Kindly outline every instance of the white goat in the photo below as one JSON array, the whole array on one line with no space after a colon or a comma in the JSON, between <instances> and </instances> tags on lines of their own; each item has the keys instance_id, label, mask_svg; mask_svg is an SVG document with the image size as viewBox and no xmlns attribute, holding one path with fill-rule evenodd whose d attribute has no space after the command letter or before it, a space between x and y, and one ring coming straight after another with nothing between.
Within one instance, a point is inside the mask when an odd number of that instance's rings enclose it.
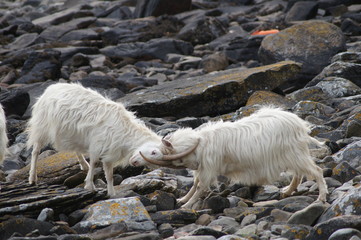
<instances>
[{"instance_id":1,"label":"white goat","mask_svg":"<svg viewBox=\"0 0 361 240\"><path fill-rule=\"evenodd\" d=\"M48 144L52 144L55 149L59 151L71 151L76 152L81 168L88 171L85 181L85 188L91 190L96 189L93 182L95 163L101 159L106 178L108 194L113 197L115 194L113 183L113 166L118 165L125 166L129 164L128 160L134 152L136 148L146 142L154 142L161 143L161 138L148 128L130 112L126 110L122 104L114 102L104 97L97 92L77 84L60 83L49 86L33 107L32 116L28 124L28 140L27 145L29 149L33 147L29 177L29 183L34 185L37 181L36 166L39 153L42 148ZM85 160L83 154L88 154L90 159L90 164Z\"/></svg>"},{"instance_id":2,"label":"white goat","mask_svg":"<svg viewBox=\"0 0 361 240\"><path fill-rule=\"evenodd\" d=\"M6 119L4 111L2 106L0 103L0 164L2 164L4 160L5 156L7 152L7 148L8 140L6 128Z\"/></svg>"},{"instance_id":3,"label":"white goat","mask_svg":"<svg viewBox=\"0 0 361 240\"><path fill-rule=\"evenodd\" d=\"M297 187L303 175L315 178L319 188L319 200L326 202L327 187L323 175L322 169L313 162L308 146L311 142L321 146L322 143L308 135L309 129L307 122L292 113L273 108L265 107L254 114L234 122L219 122L209 123L195 130L187 128L177 130L167 139L163 139L162 144L157 147L142 146L130 160L131 164L135 166L143 165L147 162L168 167L185 167L195 170L193 188L178 202L185 203L182 207L190 208L212 185L216 184L217 176L222 175L226 176L233 182L237 182L249 185L262 185L271 183L279 178L280 172L289 171L294 174L291 184L282 190L284 195L290 195Z\"/></svg>"}]
</instances>

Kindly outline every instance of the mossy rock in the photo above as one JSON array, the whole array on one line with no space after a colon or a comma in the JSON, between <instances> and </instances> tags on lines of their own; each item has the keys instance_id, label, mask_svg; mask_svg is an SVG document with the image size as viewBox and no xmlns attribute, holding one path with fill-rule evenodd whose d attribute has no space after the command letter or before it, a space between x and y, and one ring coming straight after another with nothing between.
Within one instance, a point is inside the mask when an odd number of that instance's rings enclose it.
<instances>
[{"instance_id":1,"label":"mossy rock","mask_svg":"<svg viewBox=\"0 0 361 240\"><path fill-rule=\"evenodd\" d=\"M62 184L67 178L72 176L81 171L77 158L76 153L64 152L60 152L45 158L38 161L37 166L37 170L38 182L45 182L49 184ZM11 181L27 181L29 174L30 164L25 167L21 169L14 173L11 177Z\"/></svg>"},{"instance_id":2,"label":"mossy rock","mask_svg":"<svg viewBox=\"0 0 361 240\"><path fill-rule=\"evenodd\" d=\"M277 107L281 107L287 109L289 109L293 107L296 103L296 102L288 98L275 93L270 91L256 91L251 95L246 104L246 106L257 105L255 104L264 105L269 105Z\"/></svg>"},{"instance_id":3,"label":"mossy rock","mask_svg":"<svg viewBox=\"0 0 361 240\"><path fill-rule=\"evenodd\" d=\"M304 75L314 76L323 70L322 69L330 63L333 56L339 52L346 50L346 42L345 37L341 30L335 25L323 21L315 20L310 21L305 21L283 30L276 34L269 35L264 38L259 49L259 57L262 63L269 64L285 60L291 60L299 62L303 64L302 71Z\"/></svg>"}]
</instances>

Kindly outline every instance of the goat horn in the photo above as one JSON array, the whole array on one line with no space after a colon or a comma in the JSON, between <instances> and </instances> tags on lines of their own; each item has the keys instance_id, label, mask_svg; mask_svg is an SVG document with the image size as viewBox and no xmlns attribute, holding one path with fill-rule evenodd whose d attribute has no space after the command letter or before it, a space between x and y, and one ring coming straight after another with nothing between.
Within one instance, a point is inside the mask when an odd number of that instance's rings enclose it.
<instances>
[{"instance_id":1,"label":"goat horn","mask_svg":"<svg viewBox=\"0 0 361 240\"><path fill-rule=\"evenodd\" d=\"M161 161L157 160L150 159L144 156L141 152L141 150L139 153L144 160L150 163L157 165L166 167L176 169L183 169L186 167L179 166L175 166L171 164L168 162Z\"/></svg>"},{"instance_id":2,"label":"goat horn","mask_svg":"<svg viewBox=\"0 0 361 240\"><path fill-rule=\"evenodd\" d=\"M144 160L150 163L162 166L167 166L170 164L168 163L163 161L155 160L148 158L143 155L141 151L139 153Z\"/></svg>"},{"instance_id":3,"label":"goat horn","mask_svg":"<svg viewBox=\"0 0 361 240\"><path fill-rule=\"evenodd\" d=\"M191 148L181 153L170 155L164 155L162 160L165 161L172 161L177 160L186 156L193 152L197 147L199 143L199 139L196 144Z\"/></svg>"}]
</instances>

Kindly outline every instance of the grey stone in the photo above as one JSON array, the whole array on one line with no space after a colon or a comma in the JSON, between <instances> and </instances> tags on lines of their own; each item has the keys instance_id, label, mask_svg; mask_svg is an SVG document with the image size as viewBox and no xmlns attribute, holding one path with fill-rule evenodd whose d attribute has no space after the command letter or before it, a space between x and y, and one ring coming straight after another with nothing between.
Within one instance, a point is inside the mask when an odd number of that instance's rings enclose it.
<instances>
[{"instance_id":1,"label":"grey stone","mask_svg":"<svg viewBox=\"0 0 361 240\"><path fill-rule=\"evenodd\" d=\"M361 220L361 216L349 215L341 215L343 216L334 217L328 220L323 221L313 227L306 239L309 240L313 239L324 240L328 240L331 235L335 232L340 229L349 228L354 228L358 230L360 229Z\"/></svg>"},{"instance_id":2,"label":"grey stone","mask_svg":"<svg viewBox=\"0 0 361 240\"><path fill-rule=\"evenodd\" d=\"M226 235L224 236L223 236L217 239L218 240L242 240L244 239L237 235Z\"/></svg>"},{"instance_id":3,"label":"grey stone","mask_svg":"<svg viewBox=\"0 0 361 240\"><path fill-rule=\"evenodd\" d=\"M284 82L290 76L296 74L299 70L299 64L292 62L280 62L282 63L244 70L234 69L223 71L213 74L209 74L191 79L185 79L182 81L175 81L132 93L118 100L125 103L128 109L134 110L140 115L154 117L175 115L177 117L214 115L231 111L239 108L255 90L268 89L272 89Z\"/></svg>"},{"instance_id":4,"label":"grey stone","mask_svg":"<svg viewBox=\"0 0 361 240\"><path fill-rule=\"evenodd\" d=\"M216 226L220 226L222 227L222 231L228 233L233 233L238 229L240 225L234 218L225 216L221 216L217 219L212 221L207 225L210 227Z\"/></svg>"},{"instance_id":5,"label":"grey stone","mask_svg":"<svg viewBox=\"0 0 361 240\"><path fill-rule=\"evenodd\" d=\"M48 235L50 234L50 230L52 229L54 225L48 222L40 221L34 219L23 217L14 217L4 222L2 222L0 229L0 239L9 239L12 235L14 232L22 234L20 235L25 235L31 233L31 232L36 230L42 235Z\"/></svg>"},{"instance_id":6,"label":"grey stone","mask_svg":"<svg viewBox=\"0 0 361 240\"><path fill-rule=\"evenodd\" d=\"M80 188L68 189L64 186L58 185L49 185L39 182L37 186L30 186L27 184L17 182L13 184L3 183L1 187L0 204L0 213L2 216L7 215L25 215L36 219L43 208L52 208L55 213L60 212L66 214L70 213L89 204L99 200L105 198L106 194L105 190L97 192L93 192ZM24 195L17 195L16 201L9 201L8 197L20 192Z\"/></svg>"},{"instance_id":7,"label":"grey stone","mask_svg":"<svg viewBox=\"0 0 361 240\"><path fill-rule=\"evenodd\" d=\"M165 223L161 224L158 228L158 230L162 238L165 238L173 236L174 232L172 225L168 223Z\"/></svg>"},{"instance_id":8,"label":"grey stone","mask_svg":"<svg viewBox=\"0 0 361 240\"><path fill-rule=\"evenodd\" d=\"M360 209L358 206L361 200L360 195L361 197L361 188L359 187L352 187L352 188L335 200L331 205L321 216L318 221L318 223L321 223L329 220L334 217L338 216L347 215L359 215L360 213Z\"/></svg>"},{"instance_id":9,"label":"grey stone","mask_svg":"<svg viewBox=\"0 0 361 240\"><path fill-rule=\"evenodd\" d=\"M30 102L30 98L29 93L21 89L14 89L9 91L3 92L1 92L0 97L0 102L3 107L6 116L14 115L21 116L24 114Z\"/></svg>"},{"instance_id":10,"label":"grey stone","mask_svg":"<svg viewBox=\"0 0 361 240\"><path fill-rule=\"evenodd\" d=\"M359 230L352 228L342 228L344 229L340 229L331 234L331 235L328 240L348 240L355 236L356 237L361 238L361 232Z\"/></svg>"},{"instance_id":11,"label":"grey stone","mask_svg":"<svg viewBox=\"0 0 361 240\"><path fill-rule=\"evenodd\" d=\"M296 114L304 118L308 115L312 115L312 116L325 119L326 118L331 116L335 111L333 108L321 103L307 100L305 101L301 101L296 104L293 109Z\"/></svg>"},{"instance_id":12,"label":"grey stone","mask_svg":"<svg viewBox=\"0 0 361 240\"><path fill-rule=\"evenodd\" d=\"M322 69L330 63L332 57L339 52L345 50L345 37L339 28L332 24L322 21L313 20L300 23L290 27L276 34L266 36L263 40L259 52L259 58L264 64L268 64L287 59L303 63L302 74L309 79L310 79L322 71Z\"/></svg>"},{"instance_id":13,"label":"grey stone","mask_svg":"<svg viewBox=\"0 0 361 240\"><path fill-rule=\"evenodd\" d=\"M198 127L207 122L209 120L206 118L202 118L190 117L187 117L179 119L176 122L176 124L182 127L189 127L193 128L193 129Z\"/></svg>"},{"instance_id":14,"label":"grey stone","mask_svg":"<svg viewBox=\"0 0 361 240\"><path fill-rule=\"evenodd\" d=\"M333 173L332 177L341 182L346 182L350 180L354 177L361 174L359 171L358 171L347 162L345 161L341 161L337 166L333 168Z\"/></svg>"},{"instance_id":15,"label":"grey stone","mask_svg":"<svg viewBox=\"0 0 361 240\"><path fill-rule=\"evenodd\" d=\"M361 159L360 155L361 149L361 141L356 141L354 142L349 144L344 148L339 151L333 155L332 156L333 160L337 163L344 161L348 162L352 167L356 168L361 165Z\"/></svg>"},{"instance_id":16,"label":"grey stone","mask_svg":"<svg viewBox=\"0 0 361 240\"><path fill-rule=\"evenodd\" d=\"M318 4L317 2L305 1L297 1L286 14L285 21L289 22L292 21L299 21L311 19L317 16Z\"/></svg>"},{"instance_id":17,"label":"grey stone","mask_svg":"<svg viewBox=\"0 0 361 240\"><path fill-rule=\"evenodd\" d=\"M165 38L161 39L153 39L147 42L143 43L139 42L135 43L127 43L119 44L116 46L110 46L100 49L101 53L111 58L122 58L126 57L135 58L149 57L157 59L165 60L167 54L171 53L175 53L188 55L193 52L193 47L190 43L183 41L174 39Z\"/></svg>"},{"instance_id":18,"label":"grey stone","mask_svg":"<svg viewBox=\"0 0 361 240\"><path fill-rule=\"evenodd\" d=\"M280 189L273 185L265 185L260 187L259 187L255 193L253 199L253 201L257 202L261 201L265 201L269 200L278 199L280 195Z\"/></svg>"},{"instance_id":19,"label":"grey stone","mask_svg":"<svg viewBox=\"0 0 361 240\"><path fill-rule=\"evenodd\" d=\"M242 219L240 226L241 228L248 225L255 223L255 222L257 218L258 217L254 214L250 214L246 216Z\"/></svg>"},{"instance_id":20,"label":"grey stone","mask_svg":"<svg viewBox=\"0 0 361 240\"><path fill-rule=\"evenodd\" d=\"M102 228L88 235L90 239L108 239L114 236L115 236L119 235L128 231L127 225L122 220L121 222L112 224L110 226ZM83 235L78 234L78 236L82 236Z\"/></svg>"},{"instance_id":21,"label":"grey stone","mask_svg":"<svg viewBox=\"0 0 361 240\"><path fill-rule=\"evenodd\" d=\"M128 229L132 231L146 231L155 230L155 224L151 219L149 214L146 210L143 205L137 197L132 197L128 198L122 198L100 201L94 204L89 206L88 211L81 222L77 223L73 228L80 232L86 232L95 227L98 228L107 226L123 221L126 223Z\"/></svg>"},{"instance_id":22,"label":"grey stone","mask_svg":"<svg viewBox=\"0 0 361 240\"><path fill-rule=\"evenodd\" d=\"M212 54L211 54L203 58L202 59L201 63L200 63L202 68L203 68L206 73L223 70L227 68L228 66L228 59L224 53L222 52L217 52Z\"/></svg>"},{"instance_id":23,"label":"grey stone","mask_svg":"<svg viewBox=\"0 0 361 240\"><path fill-rule=\"evenodd\" d=\"M224 41L223 35L210 43L210 45L215 44L219 44L216 46L214 46L217 51L223 51L229 60L233 62L244 61L255 60L259 60L257 53L263 39L263 36L250 36L241 32L240 35L235 36L234 38L229 41Z\"/></svg>"},{"instance_id":24,"label":"grey stone","mask_svg":"<svg viewBox=\"0 0 361 240\"><path fill-rule=\"evenodd\" d=\"M282 237L286 239L305 239L311 230L312 229L310 226L304 225L288 225L288 228L283 231L282 230L281 237Z\"/></svg>"},{"instance_id":25,"label":"grey stone","mask_svg":"<svg viewBox=\"0 0 361 240\"><path fill-rule=\"evenodd\" d=\"M229 207L230 205L230 203L228 199L224 197L217 195L218 196L213 196L205 200L204 201L204 207L206 208L213 209L211 210L215 213L219 213L223 212L224 209Z\"/></svg>"},{"instance_id":26,"label":"grey stone","mask_svg":"<svg viewBox=\"0 0 361 240\"><path fill-rule=\"evenodd\" d=\"M314 202L314 199L310 197L306 196L293 196L286 198L279 201L273 204L273 206L282 210L290 212L295 212L299 210L303 209L309 205L313 202Z\"/></svg>"},{"instance_id":27,"label":"grey stone","mask_svg":"<svg viewBox=\"0 0 361 240\"><path fill-rule=\"evenodd\" d=\"M53 14L49 15L39 18L33 20L32 22L33 24L41 26L45 28L50 26L51 25L55 24L59 24L67 22L72 19L75 15L79 16L80 14L79 15L80 10L82 7L81 5L77 5L77 6L60 11L58 11ZM92 15L92 13L90 12L84 12L81 14L86 15Z\"/></svg>"},{"instance_id":28,"label":"grey stone","mask_svg":"<svg viewBox=\"0 0 361 240\"><path fill-rule=\"evenodd\" d=\"M158 232L152 231L153 232L148 232L142 233L134 232L121 234L117 236L117 239L128 240L160 240L162 239Z\"/></svg>"},{"instance_id":29,"label":"grey stone","mask_svg":"<svg viewBox=\"0 0 361 240\"><path fill-rule=\"evenodd\" d=\"M73 30L66 33L62 35L59 39L59 41L64 42L74 41L79 40L83 41L86 40L99 40L100 38L99 34L95 31L92 29L81 29L77 30Z\"/></svg>"},{"instance_id":30,"label":"grey stone","mask_svg":"<svg viewBox=\"0 0 361 240\"><path fill-rule=\"evenodd\" d=\"M158 190L154 192L149 196L151 203L152 204L156 205L157 211L172 210L176 207L175 206L176 200L174 195L173 194Z\"/></svg>"},{"instance_id":31,"label":"grey stone","mask_svg":"<svg viewBox=\"0 0 361 240\"><path fill-rule=\"evenodd\" d=\"M61 152L63 153L58 153L45 158L38 161L37 166L37 174L39 182L45 182L49 184L61 184L69 177L74 175L80 171L80 169L76 154L67 152ZM11 181L16 181L27 180L29 175L30 164L25 167L17 171L13 175L9 176Z\"/></svg>"},{"instance_id":32,"label":"grey stone","mask_svg":"<svg viewBox=\"0 0 361 240\"><path fill-rule=\"evenodd\" d=\"M8 46L11 49L19 49L28 47L32 45L40 43L44 43L46 41L42 38L38 36L40 35L37 33L28 33L20 36Z\"/></svg>"},{"instance_id":33,"label":"grey stone","mask_svg":"<svg viewBox=\"0 0 361 240\"><path fill-rule=\"evenodd\" d=\"M354 120L352 120L348 122L345 135L346 138L357 137L361 137L361 125L360 121Z\"/></svg>"},{"instance_id":34,"label":"grey stone","mask_svg":"<svg viewBox=\"0 0 361 240\"><path fill-rule=\"evenodd\" d=\"M334 56L331 61L333 63L338 61L347 62L356 63L361 64L361 52L341 52L343 53L339 53Z\"/></svg>"},{"instance_id":35,"label":"grey stone","mask_svg":"<svg viewBox=\"0 0 361 240\"><path fill-rule=\"evenodd\" d=\"M61 65L60 61L60 53L55 50L46 50L42 52L32 52L24 63L21 73L21 76L14 83L28 83L26 84L45 81L49 79L54 80L60 76L60 69Z\"/></svg>"},{"instance_id":36,"label":"grey stone","mask_svg":"<svg viewBox=\"0 0 361 240\"><path fill-rule=\"evenodd\" d=\"M218 239L220 237L225 235L225 233L220 231L218 231L210 227L207 227L203 226L201 227L196 229L191 232L190 235L197 236L202 236L206 235L213 236Z\"/></svg>"},{"instance_id":37,"label":"grey stone","mask_svg":"<svg viewBox=\"0 0 361 240\"><path fill-rule=\"evenodd\" d=\"M328 206L326 205L328 204L324 204L321 202L315 202L307 207L292 214L292 216L288 219L287 223L290 224L300 224L312 226L312 225L316 220L324 211Z\"/></svg>"},{"instance_id":38,"label":"grey stone","mask_svg":"<svg viewBox=\"0 0 361 240\"><path fill-rule=\"evenodd\" d=\"M290 98L298 102L304 100L308 100L318 102L322 100L325 100L330 98L332 96L330 96L323 91L320 87L313 86L311 87L303 88L295 91L287 95Z\"/></svg>"},{"instance_id":39,"label":"grey stone","mask_svg":"<svg viewBox=\"0 0 361 240\"><path fill-rule=\"evenodd\" d=\"M199 66L201 62L202 59L199 57L192 57L188 56L186 57L185 57L180 61L175 64L174 65L174 69L177 70L184 70L195 69L199 68Z\"/></svg>"},{"instance_id":40,"label":"grey stone","mask_svg":"<svg viewBox=\"0 0 361 240\"><path fill-rule=\"evenodd\" d=\"M134 17L136 18L140 18L150 16L158 16L166 14L171 15L183 12L191 9L191 0L170 1L164 0L157 1L153 0L148 1L142 0L138 1L134 11Z\"/></svg>"},{"instance_id":41,"label":"grey stone","mask_svg":"<svg viewBox=\"0 0 361 240\"><path fill-rule=\"evenodd\" d=\"M338 61L327 66L316 76L308 83L307 83L306 87L313 86L315 85L327 77L339 77L344 78L352 82L358 86L361 87L361 80L359 76L360 76L361 72L361 64L354 63L350 62L346 62Z\"/></svg>"},{"instance_id":42,"label":"grey stone","mask_svg":"<svg viewBox=\"0 0 361 240\"><path fill-rule=\"evenodd\" d=\"M40 35L40 37L41 37L48 41L52 41L60 39L61 37L67 33L77 29L86 28L91 24L96 21L96 18L92 17L86 17L84 18L77 18L73 20L66 22L62 24L52 26L45 29Z\"/></svg>"},{"instance_id":43,"label":"grey stone","mask_svg":"<svg viewBox=\"0 0 361 240\"><path fill-rule=\"evenodd\" d=\"M255 235L256 233L257 228L257 224L251 224L249 225L248 225L240 229L236 232L235 231L235 235L238 235L242 237L251 237Z\"/></svg>"},{"instance_id":44,"label":"grey stone","mask_svg":"<svg viewBox=\"0 0 361 240\"><path fill-rule=\"evenodd\" d=\"M197 219L199 217L199 213L193 210L187 209L175 209L177 210L160 211L153 213L150 214L153 221L157 224L169 223L170 224L187 224L194 223Z\"/></svg>"},{"instance_id":45,"label":"grey stone","mask_svg":"<svg viewBox=\"0 0 361 240\"><path fill-rule=\"evenodd\" d=\"M54 210L50 208L44 208L40 213L37 219L37 220L42 221L53 221L54 219Z\"/></svg>"},{"instance_id":46,"label":"grey stone","mask_svg":"<svg viewBox=\"0 0 361 240\"><path fill-rule=\"evenodd\" d=\"M187 236L178 238L176 239L180 240L214 240L218 239L213 236Z\"/></svg>"},{"instance_id":47,"label":"grey stone","mask_svg":"<svg viewBox=\"0 0 361 240\"><path fill-rule=\"evenodd\" d=\"M270 216L272 216L273 217L275 222L287 222L287 221L292 215L292 213L278 209L274 209L273 211L272 209Z\"/></svg>"},{"instance_id":48,"label":"grey stone","mask_svg":"<svg viewBox=\"0 0 361 240\"><path fill-rule=\"evenodd\" d=\"M209 43L218 37L223 35L226 31L225 27L220 20L215 17L200 15L202 16L195 17L190 21L181 29L177 35L177 38L181 39L188 42L192 43L193 45Z\"/></svg>"},{"instance_id":49,"label":"grey stone","mask_svg":"<svg viewBox=\"0 0 361 240\"><path fill-rule=\"evenodd\" d=\"M169 174L164 173L162 170L158 169L146 174L127 178L123 180L119 186L115 186L115 189L119 192L126 190L134 190L135 192L146 193L151 193L157 190L161 190L167 192L175 192L177 189L177 178Z\"/></svg>"},{"instance_id":50,"label":"grey stone","mask_svg":"<svg viewBox=\"0 0 361 240\"><path fill-rule=\"evenodd\" d=\"M361 94L361 88L352 82L346 79L338 77L328 77L315 85L319 87L322 89L322 90L331 96L335 98L340 97L352 96L353 95Z\"/></svg>"},{"instance_id":51,"label":"grey stone","mask_svg":"<svg viewBox=\"0 0 361 240\"><path fill-rule=\"evenodd\" d=\"M271 211L275 208L273 207L237 207L233 208L229 208L224 210L224 215L227 216L235 218L238 222L241 222L245 216L249 215L250 214L255 214L257 217L257 219L270 215Z\"/></svg>"}]
</instances>

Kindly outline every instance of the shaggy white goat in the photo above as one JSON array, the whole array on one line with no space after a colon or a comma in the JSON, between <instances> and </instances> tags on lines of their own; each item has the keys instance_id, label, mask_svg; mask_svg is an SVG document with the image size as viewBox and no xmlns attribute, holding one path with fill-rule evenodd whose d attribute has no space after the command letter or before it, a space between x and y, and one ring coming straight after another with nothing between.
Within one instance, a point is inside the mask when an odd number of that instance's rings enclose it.
<instances>
[{"instance_id":1,"label":"shaggy white goat","mask_svg":"<svg viewBox=\"0 0 361 240\"><path fill-rule=\"evenodd\" d=\"M294 174L291 184L282 190L284 195L290 195L297 187L303 175L315 178L319 188L319 200L326 202L327 188L321 168L316 165L311 157L308 145L312 143L322 146L322 143L308 135L309 129L308 124L295 114L278 109L266 107L249 116L234 122L217 122L209 123L196 130L187 128L177 130L167 139L163 139L161 145L151 148L147 146L140 147L135 155L130 159L130 163L135 166L143 165L147 162L168 167L185 167L195 170L193 188L178 202L185 203L182 207L189 209L208 188L216 183L218 174L226 176L232 181L250 185L262 185L271 183L279 178L280 172L289 171ZM186 154L181 154L187 149ZM176 156L171 155L176 152Z\"/></svg>"},{"instance_id":2,"label":"shaggy white goat","mask_svg":"<svg viewBox=\"0 0 361 240\"><path fill-rule=\"evenodd\" d=\"M0 164L2 164L4 160L5 156L5 155L7 152L7 148L8 140L6 128L6 119L4 111L2 106L0 103Z\"/></svg>"},{"instance_id":3,"label":"shaggy white goat","mask_svg":"<svg viewBox=\"0 0 361 240\"><path fill-rule=\"evenodd\" d=\"M28 124L28 140L27 145L29 149L33 147L29 177L29 183L33 184L37 182L36 165L39 153L42 148L50 143L57 151L71 151L76 152L81 168L88 171L85 181L85 188L91 190L96 189L93 182L95 163L101 159L106 178L108 194L111 196L115 195L113 183L113 167L117 165L125 166L129 164L128 160L134 152L136 148L146 142L152 142L161 143L161 138L148 128L140 121L131 112L127 111L121 103L114 102L104 97L95 91L85 88L78 84L70 84L60 83L49 86L33 107L32 116ZM84 159L83 154L88 154L90 159L90 164Z\"/></svg>"}]
</instances>

